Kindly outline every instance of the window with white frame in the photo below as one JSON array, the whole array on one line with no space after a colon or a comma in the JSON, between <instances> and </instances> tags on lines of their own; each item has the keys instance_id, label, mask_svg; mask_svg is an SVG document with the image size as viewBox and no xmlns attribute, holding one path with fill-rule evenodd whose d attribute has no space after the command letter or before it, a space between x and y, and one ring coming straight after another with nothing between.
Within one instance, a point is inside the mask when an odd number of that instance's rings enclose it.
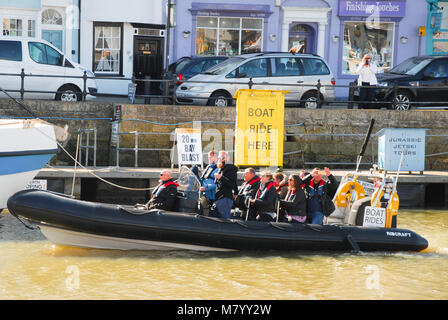
<instances>
[{"instance_id":1,"label":"window with white frame","mask_svg":"<svg viewBox=\"0 0 448 320\"><path fill-rule=\"evenodd\" d=\"M203 17L197 16L196 41L196 55L222 55L231 56L246 53L261 52L263 45L262 41L263 35L263 19L259 18L242 18L220 17Z\"/></svg>"},{"instance_id":2,"label":"window with white frame","mask_svg":"<svg viewBox=\"0 0 448 320\"><path fill-rule=\"evenodd\" d=\"M121 74L122 45L122 24L106 24L94 23L94 41L93 64L93 69L95 73L116 74Z\"/></svg>"},{"instance_id":3,"label":"window with white frame","mask_svg":"<svg viewBox=\"0 0 448 320\"><path fill-rule=\"evenodd\" d=\"M36 21L34 20L28 20L28 27L27 31L28 37L35 37L36 35Z\"/></svg>"},{"instance_id":4,"label":"window with white frame","mask_svg":"<svg viewBox=\"0 0 448 320\"><path fill-rule=\"evenodd\" d=\"M22 36L22 19L8 18L4 18L3 21L3 35L6 36Z\"/></svg>"},{"instance_id":5,"label":"window with white frame","mask_svg":"<svg viewBox=\"0 0 448 320\"><path fill-rule=\"evenodd\" d=\"M62 16L57 10L53 9L47 9L42 12L42 18L41 20L42 24L47 25L62 25L63 23L63 18Z\"/></svg>"},{"instance_id":6,"label":"window with white frame","mask_svg":"<svg viewBox=\"0 0 448 320\"><path fill-rule=\"evenodd\" d=\"M370 54L373 61L377 64L379 72L388 70L393 66L394 31L395 24L392 22L373 22L375 23L346 21L344 25L343 57L342 62L342 74L349 75L355 75L357 67L365 54Z\"/></svg>"}]
</instances>

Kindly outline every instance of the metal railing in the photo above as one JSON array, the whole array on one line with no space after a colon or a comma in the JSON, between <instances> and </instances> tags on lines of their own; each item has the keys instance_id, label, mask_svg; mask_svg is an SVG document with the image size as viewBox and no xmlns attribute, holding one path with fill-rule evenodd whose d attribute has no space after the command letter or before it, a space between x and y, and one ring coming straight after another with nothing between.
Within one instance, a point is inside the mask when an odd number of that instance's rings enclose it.
<instances>
[{"instance_id":1,"label":"metal railing","mask_svg":"<svg viewBox=\"0 0 448 320\"><path fill-rule=\"evenodd\" d=\"M92 150L93 154L93 167L96 167L97 153L97 128L95 127L96 128L82 129L79 130L80 134L80 142L79 149L80 149L78 162L82 164L82 152L84 149L85 155L85 160L84 158L86 168L88 165L89 167L89 150ZM93 144L90 144L90 134L93 133ZM84 135L86 136L85 143L86 144L83 144L84 140Z\"/></svg>"},{"instance_id":2,"label":"metal railing","mask_svg":"<svg viewBox=\"0 0 448 320\"><path fill-rule=\"evenodd\" d=\"M82 86L77 93L81 97L80 101L86 101L87 95L118 96L115 94L99 94L96 92L90 92L86 82L90 79L95 80L105 80L128 81L129 85L128 99L133 100L136 98L144 98L146 103L150 104L152 98L157 98L162 99L165 104L182 104L182 100L191 98L180 97L177 95L179 86L181 87L186 84L196 84L235 85L250 89L260 87L276 89L291 89L291 94L302 94L306 92L315 94L313 102L316 108L320 108L324 105L341 104L346 104L348 109L353 109L356 104L367 104L377 107L389 107L398 103L394 101L400 93L405 92L413 99L415 90L447 90L448 86L434 86L430 87L422 86L402 86L396 84L392 86L357 86L356 81L351 82L347 85L330 85L322 84L320 78L315 84L293 83L281 83L257 82L257 78L251 78L246 82L240 82L240 78L233 81L206 81L188 80L178 85L178 79L150 79L152 78L139 79L134 76L130 78L112 76L90 77L85 71L82 76L50 75L45 75L27 74L23 68L20 74L0 73L0 76L20 77L20 88L16 89L9 89L1 88L10 93L20 93L20 99L24 99L26 93L33 93L54 94L66 92L60 90L56 91L44 90L26 90L26 79L30 77L49 78L82 79ZM368 88L377 92L381 90L387 93L385 100L377 101L358 101L356 98L356 92L362 88ZM448 108L448 99L441 101L416 101L411 99L410 104L415 107L424 106L438 106L442 108ZM328 99L327 90L332 91L337 88L347 88L348 99L336 100L333 95ZM303 94L302 98L289 101L299 105L311 101L303 99ZM135 91L138 83L143 84L145 89L143 94ZM210 97L192 97L197 100L207 100L204 104L209 104ZM236 100L232 97L227 97L228 105L234 105ZM151 90L151 84L158 83L158 90ZM164 91L161 93L152 94L156 91ZM172 90L171 94L168 93Z\"/></svg>"},{"instance_id":3,"label":"metal railing","mask_svg":"<svg viewBox=\"0 0 448 320\"><path fill-rule=\"evenodd\" d=\"M297 150L289 151L283 153L284 157L297 157L297 162L300 167L304 168L308 166L324 165L333 166L356 166L355 158L353 162L341 161L311 161L305 147L308 139L317 137L346 139L349 144L361 145L366 133L354 134L356 133L308 133L304 122L297 125L302 126L306 132L287 132L287 128L296 127L295 125L285 125L285 140L289 137L299 137L304 139L304 142L297 141ZM134 167L139 168L139 157L142 152L154 151L165 152L170 152L173 157L175 150L175 145L171 143L174 139L170 139L170 146L165 148L159 148L141 147L139 141L139 137L151 135L152 136L173 136L175 132L144 132L133 131L129 132L118 132L118 140L116 148L116 167L120 167L120 152L133 152L134 156ZM369 168L379 160L374 149L379 145L376 140L378 137L376 133L370 136L371 156L370 162L364 162L360 164ZM120 144L120 136L125 136L128 135L134 135L134 146L122 147ZM448 138L448 134L426 134L427 140L434 138ZM448 152L443 152L439 153L429 154L425 157L434 157L448 154ZM203 132L201 137L215 135ZM229 133L220 136L227 138ZM234 131L230 134L234 139ZM208 154L203 150L203 155ZM357 150L360 148L353 147ZM172 162L175 159L171 158Z\"/></svg>"}]
</instances>

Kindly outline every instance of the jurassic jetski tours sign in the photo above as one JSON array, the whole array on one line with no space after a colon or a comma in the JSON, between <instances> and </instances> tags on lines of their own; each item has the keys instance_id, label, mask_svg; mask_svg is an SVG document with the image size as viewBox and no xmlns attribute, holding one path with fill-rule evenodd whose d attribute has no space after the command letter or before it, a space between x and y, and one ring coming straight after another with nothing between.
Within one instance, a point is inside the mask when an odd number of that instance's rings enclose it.
<instances>
[{"instance_id":1,"label":"jurassic jetski tours sign","mask_svg":"<svg viewBox=\"0 0 448 320\"><path fill-rule=\"evenodd\" d=\"M283 165L284 114L284 95L289 91L243 89L237 92L235 96L237 100L237 113L235 143L235 164L241 166L279 167Z\"/></svg>"}]
</instances>

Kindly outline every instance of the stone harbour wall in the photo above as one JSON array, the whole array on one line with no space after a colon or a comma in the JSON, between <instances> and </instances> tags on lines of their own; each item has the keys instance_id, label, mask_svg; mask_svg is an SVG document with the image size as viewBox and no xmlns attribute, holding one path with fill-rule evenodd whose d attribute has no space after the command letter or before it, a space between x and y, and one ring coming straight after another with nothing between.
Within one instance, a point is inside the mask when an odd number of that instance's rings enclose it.
<instances>
[{"instance_id":1,"label":"stone harbour wall","mask_svg":"<svg viewBox=\"0 0 448 320\"><path fill-rule=\"evenodd\" d=\"M138 165L142 167L171 167L171 150L174 144L173 135L175 128L191 128L199 125L193 121L200 121L203 151L226 149L233 150L236 108L159 105L120 105L120 123L114 121L116 114L117 104L101 102L64 103L53 101L33 101L25 100L26 105L35 113L49 122L60 125L69 124L71 138L66 147L71 154L75 154L79 130L93 128L98 129L97 144L97 166L116 166L116 152L117 132L121 132L119 142L120 148L135 148L135 130L139 133L138 148L157 149L150 151L138 150ZM426 128L426 155L425 170L448 170L448 112L439 110L414 110L401 112L388 110L328 109L309 110L311 109L285 108L286 135L284 142L284 168L309 168L326 164L331 167L349 169L353 167L372 118L376 120L373 134L384 128ZM24 117L28 114L13 101L0 99L0 117ZM365 167L377 161L378 137L372 137L363 160ZM119 166L132 167L135 163L135 150L126 150L119 153ZM51 161L51 165L73 165L73 161L61 151ZM89 151L90 165L92 162L93 152Z\"/></svg>"}]
</instances>

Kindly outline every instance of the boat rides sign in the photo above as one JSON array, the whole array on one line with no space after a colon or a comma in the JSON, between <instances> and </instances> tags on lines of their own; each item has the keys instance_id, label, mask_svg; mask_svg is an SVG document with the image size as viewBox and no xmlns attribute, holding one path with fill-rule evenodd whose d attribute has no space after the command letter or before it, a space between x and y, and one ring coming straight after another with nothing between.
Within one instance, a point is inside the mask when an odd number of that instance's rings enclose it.
<instances>
[{"instance_id":1,"label":"boat rides sign","mask_svg":"<svg viewBox=\"0 0 448 320\"><path fill-rule=\"evenodd\" d=\"M386 215L387 213L385 208L382 208L367 206L364 211L363 224L364 227L385 227L386 219Z\"/></svg>"},{"instance_id":2,"label":"boat rides sign","mask_svg":"<svg viewBox=\"0 0 448 320\"><path fill-rule=\"evenodd\" d=\"M284 96L289 91L243 89L237 92L235 96L237 100L237 114L235 140L235 165L244 166L273 167L283 167L284 114Z\"/></svg>"}]
</instances>

